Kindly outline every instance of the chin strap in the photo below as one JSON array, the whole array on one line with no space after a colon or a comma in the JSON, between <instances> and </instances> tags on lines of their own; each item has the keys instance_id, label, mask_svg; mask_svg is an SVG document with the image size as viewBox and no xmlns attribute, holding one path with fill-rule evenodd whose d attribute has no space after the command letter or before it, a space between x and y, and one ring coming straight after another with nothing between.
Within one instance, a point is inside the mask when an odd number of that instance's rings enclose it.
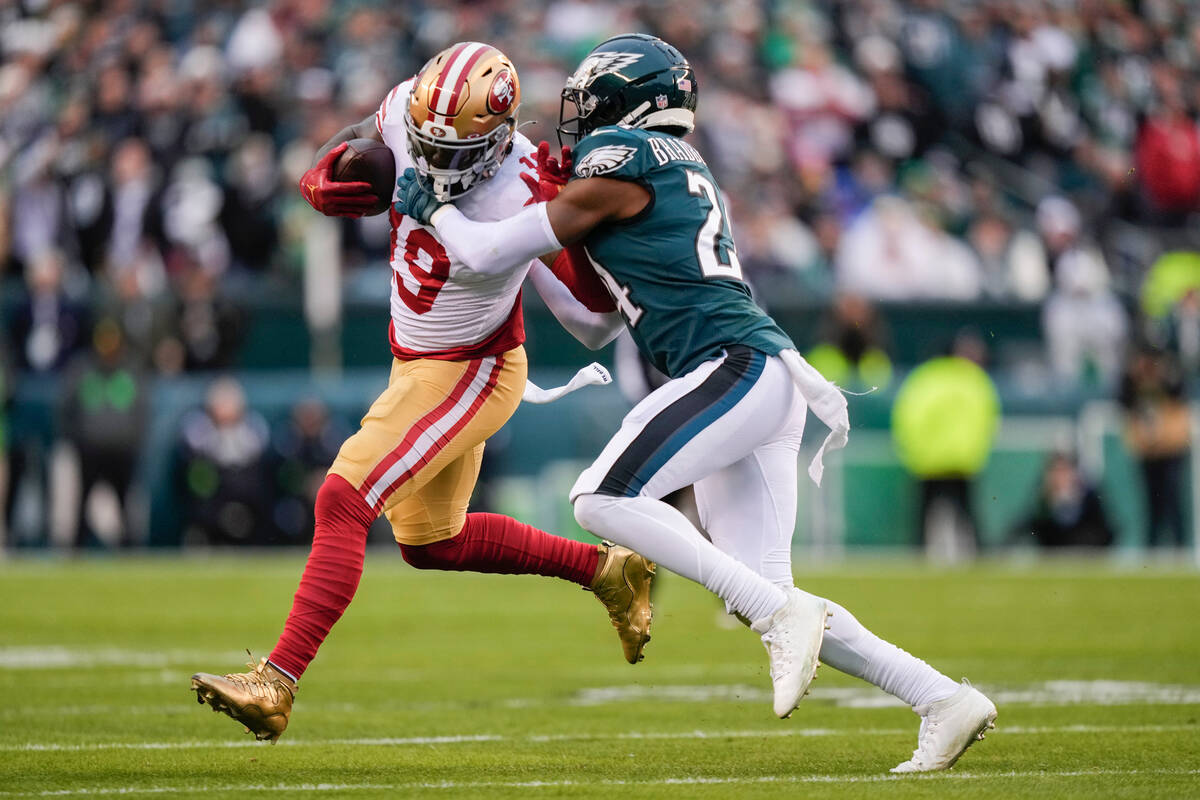
<instances>
[{"instance_id":1,"label":"chin strap","mask_svg":"<svg viewBox=\"0 0 1200 800\"><path fill-rule=\"evenodd\" d=\"M816 485L820 486L824 470L823 459L825 454L842 448L847 444L850 427L846 398L836 385L826 379L795 350L786 349L779 354L792 376L794 382L808 405L822 422L829 426L830 432L810 464L808 474Z\"/></svg>"},{"instance_id":2,"label":"chin strap","mask_svg":"<svg viewBox=\"0 0 1200 800\"><path fill-rule=\"evenodd\" d=\"M618 126L633 127L637 127L634 124L645 111L650 107L649 101L644 101L628 113L616 123Z\"/></svg>"},{"instance_id":3,"label":"chin strap","mask_svg":"<svg viewBox=\"0 0 1200 800\"><path fill-rule=\"evenodd\" d=\"M612 382L611 375L605 367L598 363L594 362L579 370L567 384L550 389L543 389L527 379L522 401L535 404L544 404L552 402L584 386L591 385L606 385Z\"/></svg>"}]
</instances>

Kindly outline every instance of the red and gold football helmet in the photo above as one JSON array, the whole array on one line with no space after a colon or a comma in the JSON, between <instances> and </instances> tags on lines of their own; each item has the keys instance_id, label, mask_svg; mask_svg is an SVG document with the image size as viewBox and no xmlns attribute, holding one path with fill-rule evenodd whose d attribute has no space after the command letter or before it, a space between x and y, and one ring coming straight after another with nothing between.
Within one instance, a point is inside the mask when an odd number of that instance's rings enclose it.
<instances>
[{"instance_id":1,"label":"red and gold football helmet","mask_svg":"<svg viewBox=\"0 0 1200 800\"><path fill-rule=\"evenodd\" d=\"M461 197L495 174L511 148L520 98L520 89L516 68L504 54L492 46L476 42L461 42L441 51L425 65L414 83L405 119L408 149L420 178L439 200L448 201Z\"/></svg>"}]
</instances>

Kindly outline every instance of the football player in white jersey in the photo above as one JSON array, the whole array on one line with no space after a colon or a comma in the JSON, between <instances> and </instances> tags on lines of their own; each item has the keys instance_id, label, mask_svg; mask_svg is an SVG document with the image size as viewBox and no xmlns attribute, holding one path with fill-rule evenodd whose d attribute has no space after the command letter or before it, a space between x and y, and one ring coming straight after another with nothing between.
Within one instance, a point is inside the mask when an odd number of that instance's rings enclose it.
<instances>
[{"instance_id":1,"label":"football player in white jersey","mask_svg":"<svg viewBox=\"0 0 1200 800\"><path fill-rule=\"evenodd\" d=\"M394 358L389 384L341 449L316 499L314 544L282 634L273 651L249 672L219 676L198 672L191 681L198 698L242 723L260 739L277 740L288 723L298 680L353 597L361 574L368 528L379 514L388 518L404 558L416 568L554 576L589 587L607 608L627 660L636 664L649 637L652 564L625 547L589 545L554 536L499 514L466 513L486 440L508 420L523 397L527 374L520 293L529 272L547 303L583 342L597 348L622 328L618 316L588 313L540 262L526 262L504 272L476 273L446 251L433 228L392 210L390 340ZM501 220L557 191L554 180L539 182L538 164L550 164L547 148L537 151L516 129L520 90L516 68L499 50L484 43L462 42L439 53L414 77L393 88L374 115L341 131L317 153L317 163L301 180L301 191L312 206L327 215L360 216L376 202L367 183L334 182L329 172L350 139L365 137L385 142L395 155L397 174L413 168L430 191L478 219Z\"/></svg>"}]
</instances>

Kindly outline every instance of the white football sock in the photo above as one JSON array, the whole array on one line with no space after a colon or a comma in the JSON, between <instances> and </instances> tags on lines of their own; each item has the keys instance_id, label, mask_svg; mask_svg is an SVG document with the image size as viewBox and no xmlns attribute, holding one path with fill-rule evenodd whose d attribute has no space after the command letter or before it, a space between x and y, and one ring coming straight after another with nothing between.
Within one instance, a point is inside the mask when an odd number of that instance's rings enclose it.
<instances>
[{"instance_id":1,"label":"white football sock","mask_svg":"<svg viewBox=\"0 0 1200 800\"><path fill-rule=\"evenodd\" d=\"M298 679L290 673L273 662L268 660L268 664L275 670L289 679L295 684L298 683Z\"/></svg>"},{"instance_id":2,"label":"white football sock","mask_svg":"<svg viewBox=\"0 0 1200 800\"><path fill-rule=\"evenodd\" d=\"M786 593L735 559L716 548L700 534L684 515L664 502L647 497L630 498L588 494L575 499L575 516L580 525L594 534L635 550L643 556L680 575L703 585L726 602L728 606L752 621L771 615L786 603Z\"/></svg>"},{"instance_id":3,"label":"white football sock","mask_svg":"<svg viewBox=\"0 0 1200 800\"><path fill-rule=\"evenodd\" d=\"M832 601L828 601L828 611L832 612L820 653L821 661L841 671L867 681L902 700L911 706L921 706L953 695L959 689L959 684L921 660L870 632L847 610Z\"/></svg>"}]
</instances>

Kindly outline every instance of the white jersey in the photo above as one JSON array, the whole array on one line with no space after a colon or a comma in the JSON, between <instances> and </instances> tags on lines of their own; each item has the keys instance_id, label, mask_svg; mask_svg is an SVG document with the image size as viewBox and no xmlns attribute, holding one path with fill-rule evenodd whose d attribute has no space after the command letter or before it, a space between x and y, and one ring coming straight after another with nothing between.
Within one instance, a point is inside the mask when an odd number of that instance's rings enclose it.
<instances>
[{"instance_id":1,"label":"white jersey","mask_svg":"<svg viewBox=\"0 0 1200 800\"><path fill-rule=\"evenodd\" d=\"M390 302L390 337L393 354L402 360L425 357L460 360L498 355L523 343L524 335L519 292L532 262L500 275L482 275L471 272L441 244L433 227L423 225L390 209L391 224L390 261L393 272ZM453 203L470 219L482 221L507 219L533 200L530 190L520 176L523 171L536 176L535 148L525 136L515 133L512 149L496 174ZM376 126L394 155L397 175L414 166L406 146L405 115L413 79L398 84L383 101L376 115Z\"/></svg>"}]
</instances>

